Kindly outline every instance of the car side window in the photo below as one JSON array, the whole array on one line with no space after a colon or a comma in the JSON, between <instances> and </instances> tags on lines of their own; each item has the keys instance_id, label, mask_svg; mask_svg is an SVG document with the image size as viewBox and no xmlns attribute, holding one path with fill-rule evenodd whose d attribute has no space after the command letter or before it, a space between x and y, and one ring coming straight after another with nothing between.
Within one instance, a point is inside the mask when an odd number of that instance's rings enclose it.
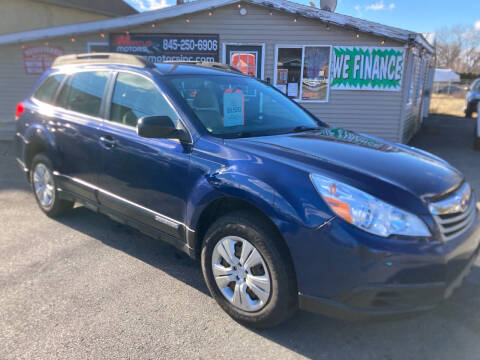
<instances>
[{"instance_id":1,"label":"car side window","mask_svg":"<svg viewBox=\"0 0 480 360\"><path fill-rule=\"evenodd\" d=\"M480 92L480 81L476 81L473 85L472 87L473 91L478 92Z\"/></svg>"},{"instance_id":2,"label":"car side window","mask_svg":"<svg viewBox=\"0 0 480 360\"><path fill-rule=\"evenodd\" d=\"M100 116L100 109L104 92L109 76L109 72L96 71L98 72L80 72L73 75L72 76L63 87L57 99L57 105L69 110L75 111L90 116Z\"/></svg>"},{"instance_id":3,"label":"car side window","mask_svg":"<svg viewBox=\"0 0 480 360\"><path fill-rule=\"evenodd\" d=\"M138 119L147 116L169 116L178 127L178 117L175 111L166 100L153 82L141 76L129 73L124 73L120 72L117 78L113 93L110 114L110 120L114 122L129 126L136 127Z\"/></svg>"},{"instance_id":4,"label":"car side window","mask_svg":"<svg viewBox=\"0 0 480 360\"><path fill-rule=\"evenodd\" d=\"M55 74L57 75L52 75L46 78L34 93L33 97L38 100L49 104L53 104L53 98L62 81L64 77L64 74Z\"/></svg>"}]
</instances>

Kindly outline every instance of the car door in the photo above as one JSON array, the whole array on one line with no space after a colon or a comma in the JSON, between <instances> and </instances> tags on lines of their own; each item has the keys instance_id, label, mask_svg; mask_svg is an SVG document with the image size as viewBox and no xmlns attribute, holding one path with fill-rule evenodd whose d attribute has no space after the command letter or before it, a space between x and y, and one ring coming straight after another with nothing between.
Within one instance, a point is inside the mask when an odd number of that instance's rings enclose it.
<instances>
[{"instance_id":1,"label":"car door","mask_svg":"<svg viewBox=\"0 0 480 360\"><path fill-rule=\"evenodd\" d=\"M107 71L82 71L69 75L65 81L56 99L56 128L54 134L61 165L58 171L63 189L74 193L92 202L96 202L95 191L101 166L100 162L101 148L98 140L102 119L104 95L111 72Z\"/></svg>"},{"instance_id":2,"label":"car door","mask_svg":"<svg viewBox=\"0 0 480 360\"><path fill-rule=\"evenodd\" d=\"M183 238L185 229L183 222L185 214L190 154L190 148L175 139L147 139L137 135L136 127L138 119L145 116L169 116L179 127L183 127L177 113L154 82L146 76L131 72L118 72L111 91L108 120L103 123L100 133L103 140L102 159L102 170L99 180L99 201L112 210L144 224L149 225L177 238Z\"/></svg>"}]
</instances>

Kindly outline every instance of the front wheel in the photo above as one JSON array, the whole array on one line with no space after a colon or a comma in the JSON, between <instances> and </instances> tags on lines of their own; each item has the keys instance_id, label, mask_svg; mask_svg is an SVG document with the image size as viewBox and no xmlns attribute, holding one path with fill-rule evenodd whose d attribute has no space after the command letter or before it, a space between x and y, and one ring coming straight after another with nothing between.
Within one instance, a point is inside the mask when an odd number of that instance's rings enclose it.
<instances>
[{"instance_id":1,"label":"front wheel","mask_svg":"<svg viewBox=\"0 0 480 360\"><path fill-rule=\"evenodd\" d=\"M38 154L33 159L30 174L30 180L35 197L38 204L42 211L47 215L51 217L56 217L61 215L73 208L74 203L63 199L59 198L51 163L50 159L43 154Z\"/></svg>"},{"instance_id":2,"label":"front wheel","mask_svg":"<svg viewBox=\"0 0 480 360\"><path fill-rule=\"evenodd\" d=\"M280 239L270 230L270 226L265 222L259 221L243 211L222 217L213 224L207 232L203 246L201 260L204 277L211 294L221 307L234 319L246 325L258 328L270 327L281 323L294 313L297 307L296 286L294 272L285 247L277 243Z\"/></svg>"}]
</instances>

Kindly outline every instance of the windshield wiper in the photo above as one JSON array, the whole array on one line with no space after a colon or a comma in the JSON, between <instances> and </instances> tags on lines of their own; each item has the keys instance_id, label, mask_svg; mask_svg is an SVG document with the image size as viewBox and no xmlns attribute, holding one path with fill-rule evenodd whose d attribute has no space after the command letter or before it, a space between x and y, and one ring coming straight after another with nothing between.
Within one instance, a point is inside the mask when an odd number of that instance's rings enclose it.
<instances>
[{"instance_id":1,"label":"windshield wiper","mask_svg":"<svg viewBox=\"0 0 480 360\"><path fill-rule=\"evenodd\" d=\"M320 127L304 126L298 126L294 128L293 127L292 132L300 132L313 131L322 129Z\"/></svg>"},{"instance_id":2,"label":"windshield wiper","mask_svg":"<svg viewBox=\"0 0 480 360\"><path fill-rule=\"evenodd\" d=\"M226 138L237 138L252 137L253 135L253 133L251 132L236 132L238 133L224 134L225 139Z\"/></svg>"}]
</instances>

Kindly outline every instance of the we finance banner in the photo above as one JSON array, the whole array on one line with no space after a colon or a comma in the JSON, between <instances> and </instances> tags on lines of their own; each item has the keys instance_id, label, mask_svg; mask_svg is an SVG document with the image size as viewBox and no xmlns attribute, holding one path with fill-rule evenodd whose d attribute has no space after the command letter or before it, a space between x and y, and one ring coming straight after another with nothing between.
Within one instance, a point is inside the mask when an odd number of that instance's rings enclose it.
<instances>
[{"instance_id":1,"label":"we finance banner","mask_svg":"<svg viewBox=\"0 0 480 360\"><path fill-rule=\"evenodd\" d=\"M404 48L366 47L333 47L333 58L331 64L331 79L330 90L368 90L391 91L400 91L404 72L405 54Z\"/></svg>"}]
</instances>

